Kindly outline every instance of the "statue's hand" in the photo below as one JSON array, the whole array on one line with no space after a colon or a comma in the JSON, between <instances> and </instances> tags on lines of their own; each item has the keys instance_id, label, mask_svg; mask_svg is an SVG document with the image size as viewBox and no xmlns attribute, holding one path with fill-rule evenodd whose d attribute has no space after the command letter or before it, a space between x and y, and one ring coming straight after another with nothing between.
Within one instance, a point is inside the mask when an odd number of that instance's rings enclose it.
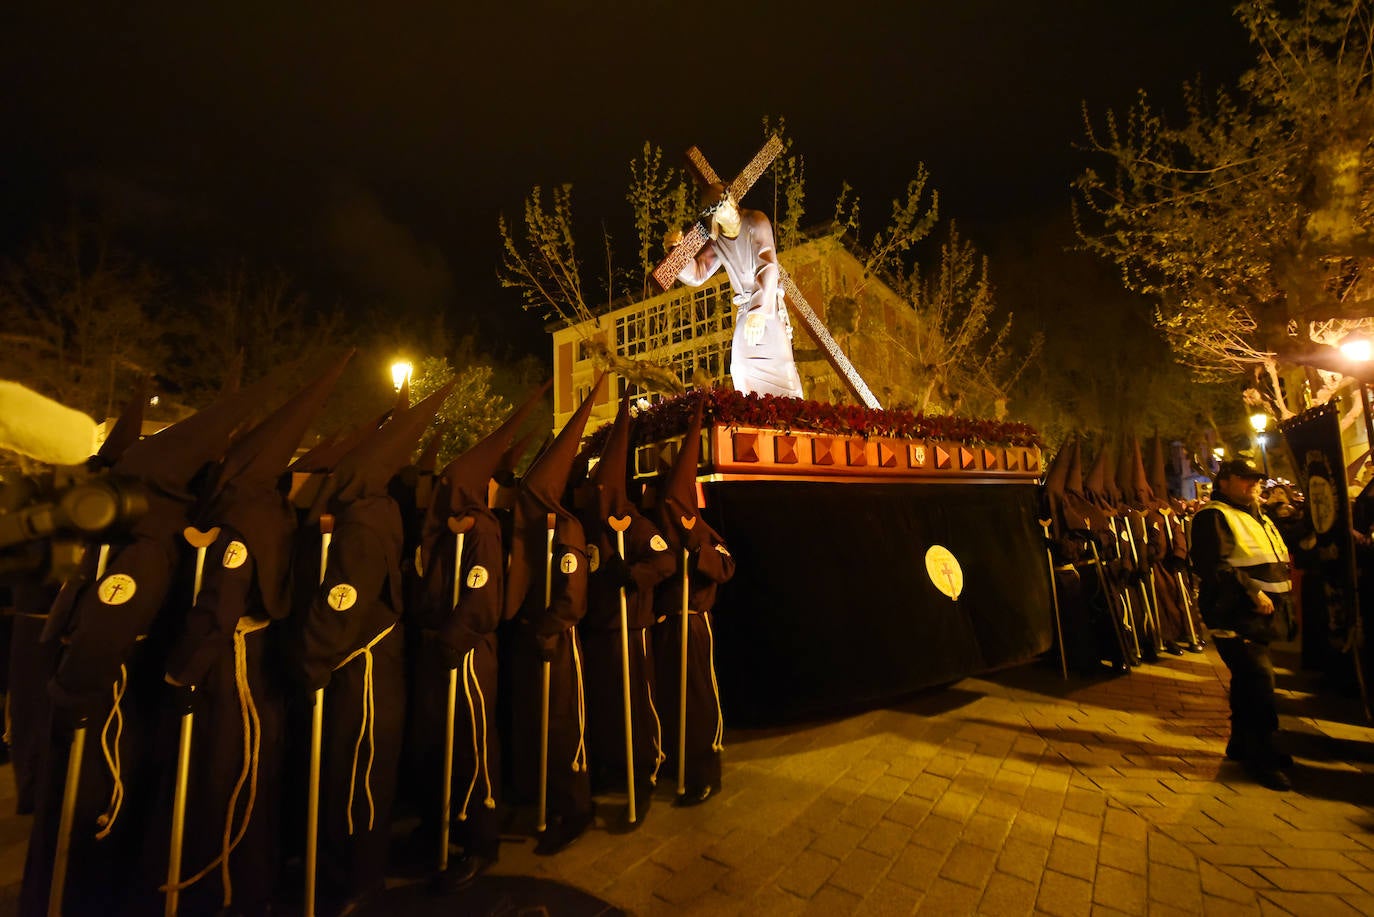
<instances>
[{"instance_id":1,"label":"statue's hand","mask_svg":"<svg viewBox=\"0 0 1374 917\"><path fill-rule=\"evenodd\" d=\"M748 314L744 326L744 339L747 344L755 346L761 343L765 330L766 318L761 311L753 311Z\"/></svg>"}]
</instances>

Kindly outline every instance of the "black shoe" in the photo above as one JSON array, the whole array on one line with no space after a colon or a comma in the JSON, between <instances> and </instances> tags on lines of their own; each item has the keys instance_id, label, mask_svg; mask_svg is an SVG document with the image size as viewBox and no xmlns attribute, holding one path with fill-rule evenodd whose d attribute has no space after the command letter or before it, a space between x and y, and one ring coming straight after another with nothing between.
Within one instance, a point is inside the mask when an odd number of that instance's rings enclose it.
<instances>
[{"instance_id":1,"label":"black shoe","mask_svg":"<svg viewBox=\"0 0 1374 917\"><path fill-rule=\"evenodd\" d=\"M1272 747L1262 747L1258 753L1253 753L1234 734L1228 741L1225 753L1226 758L1235 761L1251 761L1258 767L1268 769L1289 769L1294 767L1294 760L1291 754L1276 749Z\"/></svg>"},{"instance_id":2,"label":"black shoe","mask_svg":"<svg viewBox=\"0 0 1374 917\"><path fill-rule=\"evenodd\" d=\"M1165 643L1165 651L1170 654L1176 656L1182 656L1184 652L1183 648L1177 644L1170 641Z\"/></svg>"},{"instance_id":3,"label":"black shoe","mask_svg":"<svg viewBox=\"0 0 1374 917\"><path fill-rule=\"evenodd\" d=\"M709 785L702 787L687 787L685 793L676 797L674 805L678 807L693 807L703 804L718 794L720 788Z\"/></svg>"},{"instance_id":4,"label":"black shoe","mask_svg":"<svg viewBox=\"0 0 1374 917\"><path fill-rule=\"evenodd\" d=\"M1247 771L1253 780L1260 785L1272 790L1280 792L1292 790L1292 784L1290 778L1280 770L1276 768L1248 768Z\"/></svg>"},{"instance_id":5,"label":"black shoe","mask_svg":"<svg viewBox=\"0 0 1374 917\"><path fill-rule=\"evenodd\" d=\"M445 894L461 889L469 885L495 862L494 858L475 855L465 855L449 863L445 871L435 877L433 889L436 893Z\"/></svg>"},{"instance_id":6,"label":"black shoe","mask_svg":"<svg viewBox=\"0 0 1374 917\"><path fill-rule=\"evenodd\" d=\"M594 817L592 812L583 814L551 819L536 845L534 851L537 855L546 856L557 854L568 847L578 839L592 823Z\"/></svg>"}]
</instances>

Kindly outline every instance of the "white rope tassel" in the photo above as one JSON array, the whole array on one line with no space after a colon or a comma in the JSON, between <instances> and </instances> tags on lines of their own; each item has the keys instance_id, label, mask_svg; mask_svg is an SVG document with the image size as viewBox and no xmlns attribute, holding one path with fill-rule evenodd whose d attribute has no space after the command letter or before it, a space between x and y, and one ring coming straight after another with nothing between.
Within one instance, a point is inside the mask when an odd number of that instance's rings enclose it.
<instances>
[{"instance_id":1,"label":"white rope tassel","mask_svg":"<svg viewBox=\"0 0 1374 917\"><path fill-rule=\"evenodd\" d=\"M95 836L98 841L110 835L121 809L124 796L124 787L122 782L119 744L122 734L123 720L121 702L127 687L127 667L121 663L119 678L112 687L113 703L101 732L101 748L113 782L110 801L105 812L98 816L97 823L102 828ZM109 741L108 733L111 723L116 725L113 745Z\"/></svg>"},{"instance_id":2,"label":"white rope tassel","mask_svg":"<svg viewBox=\"0 0 1374 917\"><path fill-rule=\"evenodd\" d=\"M712 747L713 751L719 752L724 749L723 740L723 715L720 704L719 689L714 664L714 637L709 612L703 612L701 616L706 625L708 640L708 660L710 668L711 681L717 712L717 722Z\"/></svg>"},{"instance_id":3,"label":"white rope tassel","mask_svg":"<svg viewBox=\"0 0 1374 917\"><path fill-rule=\"evenodd\" d=\"M485 714L485 698L475 668L475 658L474 656L473 670L473 684L477 691L478 705L477 709L481 712L482 725L481 770L484 775L485 787L484 807L488 809L495 809L495 801L493 795L487 755L488 743L488 727Z\"/></svg>"},{"instance_id":4,"label":"white rope tassel","mask_svg":"<svg viewBox=\"0 0 1374 917\"><path fill-rule=\"evenodd\" d=\"M177 883L176 890L185 890L206 876L217 867L220 867L223 892L222 904L226 908L232 906L232 880L230 870L230 857L245 835L255 807L261 739L261 724L248 679L247 664L246 635L254 633L267 627L269 622L241 617L233 636L236 691L239 703L243 733L243 766L228 803L221 852L216 858L192 876ZM248 797L238 829L234 828L234 818L240 796L246 782L248 786ZM165 892L171 887L164 885L159 890Z\"/></svg>"},{"instance_id":5,"label":"white rope tassel","mask_svg":"<svg viewBox=\"0 0 1374 917\"><path fill-rule=\"evenodd\" d=\"M360 656L364 659L362 702L362 715L358 739L355 745L347 806L347 833L351 837L354 833L352 810L355 796L358 762L364 740L368 742L368 753L364 776L364 790L368 805L368 831L374 828L375 808L370 785L370 775L375 755L375 705L373 659L372 649L394 630L394 623L382 631L367 644L350 654L334 671L341 669Z\"/></svg>"},{"instance_id":6,"label":"white rope tassel","mask_svg":"<svg viewBox=\"0 0 1374 917\"><path fill-rule=\"evenodd\" d=\"M470 649L463 658L463 677L464 693L469 713L469 720L471 728L474 760L474 770L463 802L457 817L461 821L465 821L467 817L467 809L480 772L480 762L477 729L471 686L475 680L475 673L472 668L475 649ZM469 680L470 673L473 678Z\"/></svg>"},{"instance_id":7,"label":"white rope tassel","mask_svg":"<svg viewBox=\"0 0 1374 917\"><path fill-rule=\"evenodd\" d=\"M653 736L653 745L655 753L655 760L653 770L650 776L651 785L657 786L657 779L660 768L666 756L662 748L662 733L661 722L656 709L653 685L646 681L646 695L648 699L649 709L653 717L655 729ZM646 671L648 654L647 639L647 629L641 629L641 672Z\"/></svg>"},{"instance_id":8,"label":"white rope tassel","mask_svg":"<svg viewBox=\"0 0 1374 917\"><path fill-rule=\"evenodd\" d=\"M579 726L579 740L572 764L572 769L574 773L587 771L585 739L585 701L582 671L576 628L568 629L573 658L577 693L577 702Z\"/></svg>"}]
</instances>

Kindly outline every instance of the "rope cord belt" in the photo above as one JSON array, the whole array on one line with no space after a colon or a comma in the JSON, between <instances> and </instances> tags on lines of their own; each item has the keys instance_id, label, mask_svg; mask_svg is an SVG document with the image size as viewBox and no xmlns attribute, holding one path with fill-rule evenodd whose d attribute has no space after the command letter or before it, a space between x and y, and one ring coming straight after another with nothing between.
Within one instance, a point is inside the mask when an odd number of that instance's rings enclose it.
<instances>
[{"instance_id":1,"label":"rope cord belt","mask_svg":"<svg viewBox=\"0 0 1374 917\"><path fill-rule=\"evenodd\" d=\"M457 817L461 822L467 819L467 809L480 775L485 781L485 797L482 804L488 809L494 809L495 805L487 759L488 729L485 712L485 699L475 667L475 648L465 654L463 662L464 691L468 706L469 720L472 730L474 761L474 771L464 800ZM479 710L481 715L481 734L479 746L477 717ZM476 692L476 704L473 695L474 688Z\"/></svg>"},{"instance_id":2,"label":"rope cord belt","mask_svg":"<svg viewBox=\"0 0 1374 917\"><path fill-rule=\"evenodd\" d=\"M370 786L370 776L375 754L375 701L374 688L373 649L392 632L396 625L392 624L375 636L370 642L349 654L333 671L339 671L357 658L362 657L364 661L362 696L362 713L357 741L355 745L347 805L347 834L351 837L354 833L352 809L355 796L358 762L364 740L368 742L368 754L364 777L364 791L368 806L368 831L374 828L375 808Z\"/></svg>"},{"instance_id":3,"label":"rope cord belt","mask_svg":"<svg viewBox=\"0 0 1374 917\"><path fill-rule=\"evenodd\" d=\"M662 731L661 722L655 706L653 685L646 682L646 695L648 699L649 709L654 721L653 745L655 752L654 768L650 776L650 783L656 786L659 770L666 757L662 747ZM647 628L640 630L641 635L642 671L647 671L649 650L647 644Z\"/></svg>"},{"instance_id":4,"label":"rope cord belt","mask_svg":"<svg viewBox=\"0 0 1374 917\"><path fill-rule=\"evenodd\" d=\"M122 736L123 719L122 699L127 689L128 681L127 667L121 663L119 677L112 685L113 704L101 731L101 749L112 780L111 798L106 810L96 820L101 829L95 836L98 841L110 835L121 809L124 796L124 787L122 781L119 743ZM112 724L116 727L113 742L109 740L109 731Z\"/></svg>"},{"instance_id":5,"label":"rope cord belt","mask_svg":"<svg viewBox=\"0 0 1374 917\"><path fill-rule=\"evenodd\" d=\"M577 703L579 727L579 740L571 766L573 772L587 772L585 733L585 698L581 662L576 627L569 629L570 640L574 664L577 693Z\"/></svg>"},{"instance_id":6,"label":"rope cord belt","mask_svg":"<svg viewBox=\"0 0 1374 917\"><path fill-rule=\"evenodd\" d=\"M265 629L271 621L244 616L237 622L233 638L235 688L240 710L243 737L242 768L227 806L220 854L197 873L177 883L177 890L184 890L210 874L217 867L221 868L222 902L226 908L232 905L232 880L230 872L230 855L246 834L256 800L261 737L261 723L248 678L246 636ZM245 782L248 786L248 797L238 829L234 829L234 817ZM165 892L170 889L165 883L159 890Z\"/></svg>"},{"instance_id":7,"label":"rope cord belt","mask_svg":"<svg viewBox=\"0 0 1374 917\"><path fill-rule=\"evenodd\" d=\"M708 640L708 656L713 694L715 698L717 722L711 750L718 752L724 749L723 740L723 715L720 704L719 690L714 661L714 636L709 615L703 615L703 619L706 623Z\"/></svg>"}]
</instances>

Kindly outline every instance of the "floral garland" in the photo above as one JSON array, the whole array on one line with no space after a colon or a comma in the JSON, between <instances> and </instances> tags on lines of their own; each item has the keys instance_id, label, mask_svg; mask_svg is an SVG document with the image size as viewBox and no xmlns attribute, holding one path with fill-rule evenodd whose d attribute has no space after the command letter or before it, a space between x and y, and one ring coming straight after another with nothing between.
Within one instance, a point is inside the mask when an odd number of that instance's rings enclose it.
<instances>
[{"instance_id":1,"label":"floral garland","mask_svg":"<svg viewBox=\"0 0 1374 917\"><path fill-rule=\"evenodd\" d=\"M871 409L860 405L843 405L771 395L743 394L733 390L717 389L692 392L638 410L631 434L633 446L664 440L681 434L688 428L699 401L703 407L703 425L715 424L727 427L748 427L851 436L950 441L970 445L993 444L1032 447L1041 445L1038 432L1028 424L946 415L927 415L906 410ZM605 424L588 437L588 447L598 454L612 424Z\"/></svg>"}]
</instances>

